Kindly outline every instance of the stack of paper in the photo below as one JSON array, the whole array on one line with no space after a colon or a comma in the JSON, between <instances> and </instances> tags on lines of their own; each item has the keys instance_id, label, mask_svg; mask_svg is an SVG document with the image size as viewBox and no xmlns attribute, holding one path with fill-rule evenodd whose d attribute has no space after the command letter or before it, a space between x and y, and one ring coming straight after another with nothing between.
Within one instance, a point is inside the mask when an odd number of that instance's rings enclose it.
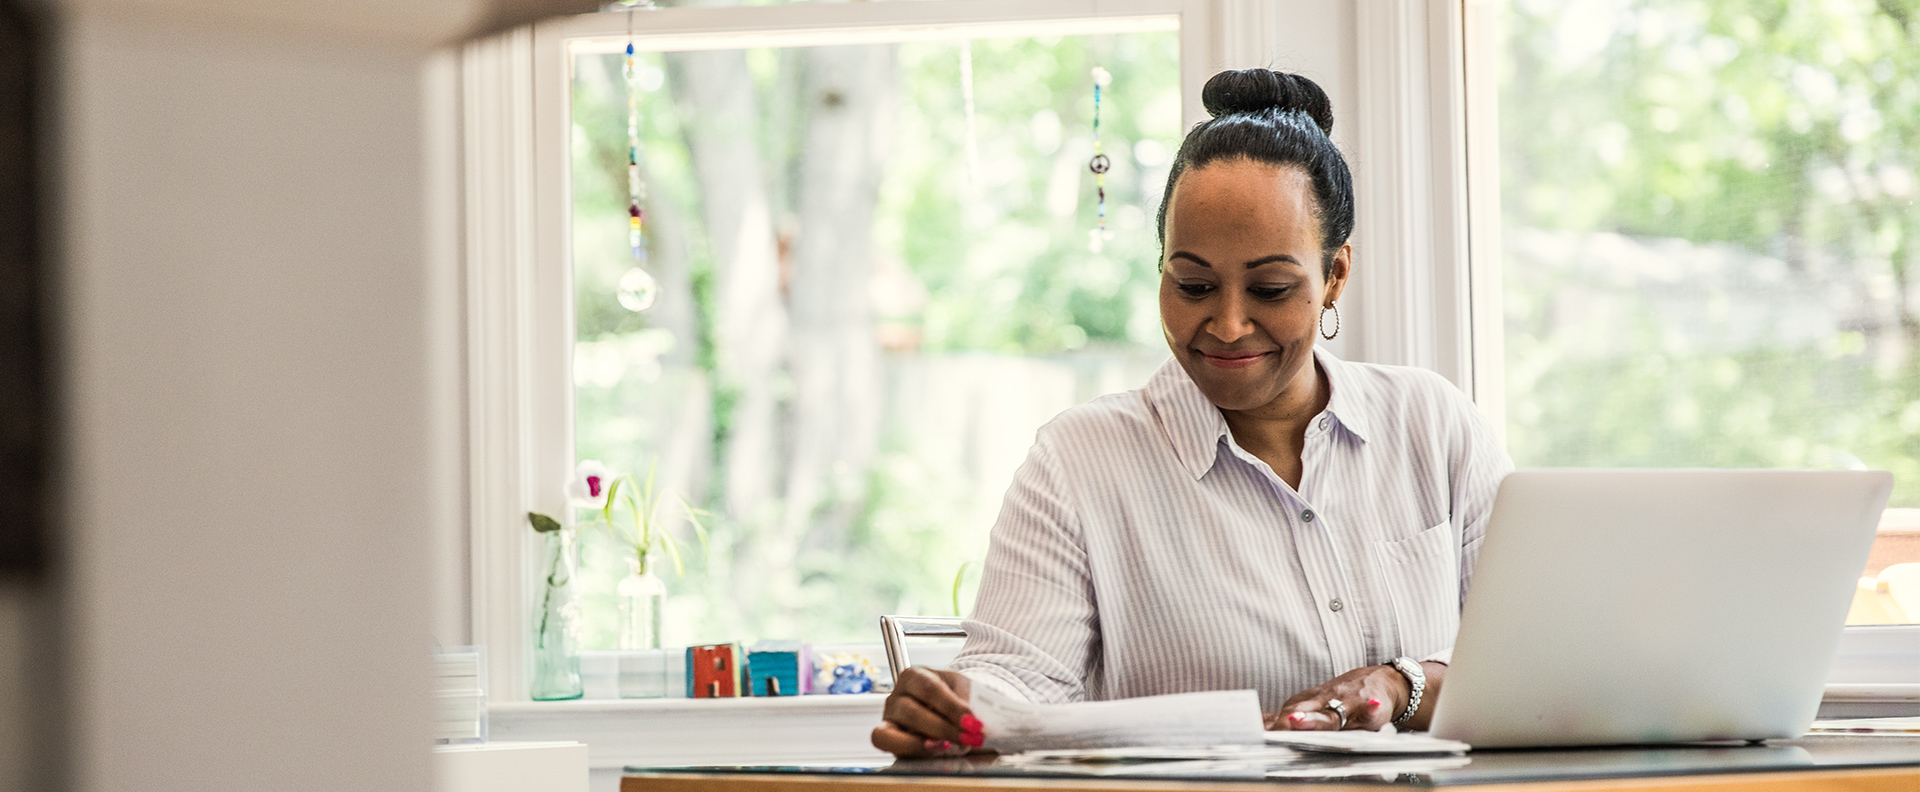
<instances>
[{"instance_id":1,"label":"stack of paper","mask_svg":"<svg viewBox=\"0 0 1920 792\"><path fill-rule=\"evenodd\" d=\"M1296 760L1301 754L1290 748L1274 746L1226 745L1196 748L1171 748L1137 747L1051 750L1030 751L1006 757L1006 763L1017 765L1033 763L1059 763L1092 764L1231 760L1239 761L1283 762Z\"/></svg>"},{"instance_id":2,"label":"stack of paper","mask_svg":"<svg viewBox=\"0 0 1920 792\"><path fill-rule=\"evenodd\" d=\"M1201 692L1099 702L1041 705L1021 700L988 686L976 684L971 691L971 710L984 726L984 747L1005 754L1026 754L1025 761L1095 763L1201 760L1285 761L1295 750L1322 753L1395 755L1433 755L1464 754L1471 749L1466 743L1436 738L1422 733L1396 733L1391 727L1378 731L1264 731L1258 696L1253 690Z\"/></svg>"},{"instance_id":3,"label":"stack of paper","mask_svg":"<svg viewBox=\"0 0 1920 792\"><path fill-rule=\"evenodd\" d=\"M1471 760L1465 756L1449 755L1445 756L1399 757L1371 760L1360 760L1315 766L1307 765L1283 767L1269 770L1264 776L1269 779L1312 780L1360 780L1376 778L1384 782L1393 782L1407 776L1423 776L1439 771L1469 766Z\"/></svg>"},{"instance_id":4,"label":"stack of paper","mask_svg":"<svg viewBox=\"0 0 1920 792\"><path fill-rule=\"evenodd\" d=\"M436 649L433 660L435 692L435 738L440 743L483 742L488 738L483 649L477 645Z\"/></svg>"},{"instance_id":5,"label":"stack of paper","mask_svg":"<svg viewBox=\"0 0 1920 792\"><path fill-rule=\"evenodd\" d=\"M1092 749L1145 746L1160 749L1263 744L1263 724L1257 692L1250 690L1190 693L1101 702L1038 705L1014 698L985 685L974 685L971 694L971 712L984 724L985 748L1005 753L1045 750Z\"/></svg>"},{"instance_id":6,"label":"stack of paper","mask_svg":"<svg viewBox=\"0 0 1920 792\"><path fill-rule=\"evenodd\" d=\"M1354 730L1332 731L1271 731L1266 733L1267 743L1307 751L1349 754L1461 754L1470 751L1468 743L1432 737L1424 733L1397 733L1388 727L1382 731Z\"/></svg>"},{"instance_id":7,"label":"stack of paper","mask_svg":"<svg viewBox=\"0 0 1920 792\"><path fill-rule=\"evenodd\" d=\"M1886 717L1873 718L1815 721L1810 728L1811 733L1880 734L1913 735L1920 733L1920 717Z\"/></svg>"}]
</instances>

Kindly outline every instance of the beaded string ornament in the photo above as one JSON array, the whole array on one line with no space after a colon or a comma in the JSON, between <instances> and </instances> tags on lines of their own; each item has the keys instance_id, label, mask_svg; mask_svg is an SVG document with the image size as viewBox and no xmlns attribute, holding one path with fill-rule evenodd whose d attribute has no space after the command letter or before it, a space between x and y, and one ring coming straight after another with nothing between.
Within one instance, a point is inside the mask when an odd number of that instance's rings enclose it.
<instances>
[{"instance_id":1,"label":"beaded string ornament","mask_svg":"<svg viewBox=\"0 0 1920 792\"><path fill-rule=\"evenodd\" d=\"M627 167L629 194L628 216L629 220L629 243L632 253L632 266L618 281L617 297L622 306L634 312L644 311L654 303L658 289L657 280L646 270L647 258L645 227L645 187L640 170L639 89L633 33L633 10L642 0L627 5L628 41L625 48L624 78L626 83L628 160Z\"/></svg>"},{"instance_id":2,"label":"beaded string ornament","mask_svg":"<svg viewBox=\"0 0 1920 792\"><path fill-rule=\"evenodd\" d=\"M1105 242L1114 236L1107 226L1105 175L1111 167L1111 160L1103 153L1100 131L1101 90L1112 82L1112 75L1102 67L1094 67L1091 72L1094 85L1093 96L1093 156L1088 165L1095 178L1097 203L1096 226L1089 234L1089 251L1099 253L1103 250Z\"/></svg>"}]
</instances>

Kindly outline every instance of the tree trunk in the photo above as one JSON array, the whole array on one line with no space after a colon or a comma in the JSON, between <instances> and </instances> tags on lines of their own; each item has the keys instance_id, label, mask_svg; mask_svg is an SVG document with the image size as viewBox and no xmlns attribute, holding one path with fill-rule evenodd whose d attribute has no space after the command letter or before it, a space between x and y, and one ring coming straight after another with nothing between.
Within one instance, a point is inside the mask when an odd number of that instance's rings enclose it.
<instances>
[{"instance_id":1,"label":"tree trunk","mask_svg":"<svg viewBox=\"0 0 1920 792\"><path fill-rule=\"evenodd\" d=\"M697 365L702 341L701 313L693 287L693 275L686 220L670 201L654 200L647 204L648 270L656 279L659 291L655 305L647 311L648 325L668 330L674 338L673 346L659 357L664 366L681 367Z\"/></svg>"},{"instance_id":2,"label":"tree trunk","mask_svg":"<svg viewBox=\"0 0 1920 792\"><path fill-rule=\"evenodd\" d=\"M669 54L666 59L701 191L702 211L714 265L713 326L718 391L732 395L722 400L725 413L714 416L724 427L722 495L728 514L750 526L767 519L776 499L779 477L777 423L779 400L774 388L786 349L786 317L781 298L774 232L766 190L766 176L755 139L760 126L753 82L743 51L698 51Z\"/></svg>"},{"instance_id":3,"label":"tree trunk","mask_svg":"<svg viewBox=\"0 0 1920 792\"><path fill-rule=\"evenodd\" d=\"M673 398L653 402L677 404L656 453L661 491L677 493L696 504L704 502L712 482L713 434L711 379L699 365L702 340L701 311L693 286L687 222L670 201L655 200L648 205L649 269L658 281L659 296L648 317L649 325L670 331L674 345L659 357L664 372L658 386L672 389Z\"/></svg>"},{"instance_id":4,"label":"tree trunk","mask_svg":"<svg viewBox=\"0 0 1920 792\"><path fill-rule=\"evenodd\" d=\"M807 113L796 197L800 231L793 248L791 290L793 399L792 410L793 452L787 472L786 500L778 551L796 553L807 544L837 552L864 502L866 475L878 447L882 385L870 290L873 268L872 225L891 132L896 78L896 49L892 44L812 48L805 51L804 101Z\"/></svg>"}]
</instances>

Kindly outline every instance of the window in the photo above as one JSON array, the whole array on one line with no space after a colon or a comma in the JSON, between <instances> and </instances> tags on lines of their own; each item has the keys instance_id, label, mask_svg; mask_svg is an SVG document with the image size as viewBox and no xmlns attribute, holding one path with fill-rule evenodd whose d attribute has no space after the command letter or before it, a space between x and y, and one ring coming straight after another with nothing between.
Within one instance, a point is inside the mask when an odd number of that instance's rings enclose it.
<instances>
[{"instance_id":1,"label":"window","mask_svg":"<svg viewBox=\"0 0 1920 792\"><path fill-rule=\"evenodd\" d=\"M1657 253L1760 257L1785 264L1788 239L1818 254L1824 292L1876 299L1912 272L1914 211L1896 200L1912 161L1912 49L1889 48L1869 61L1848 53L1897 31L1869 1L1836 26L1840 60L1829 64L1826 44L1771 33L1749 42L1739 15L1715 5L1514 5L1521 0L1469 0L1463 5L1361 4L1351 19L1299 5L1170 0L930 0L881 3L802 3L647 12L640 30L654 271L664 287L658 306L638 315L618 306L618 281L628 266L620 230L621 80L606 59L626 42L623 14L585 14L501 39L467 64L467 167L469 283L474 641L488 644L496 698L524 698L526 582L537 578L524 512L565 509L554 480L582 456L628 470L658 469L663 483L711 505L727 498L717 440L724 440L715 330L690 309L722 283L708 218L713 212L680 121L677 61L733 59L760 114L740 148L758 157L777 284L781 259L797 266L808 228L792 151L807 138L798 74L778 67L840 46L890 46L897 81L916 73L934 87L924 103L895 84L886 164L876 171L869 229L875 272L892 273L867 303L894 367L1030 362L1036 407L999 441L916 449L881 431L874 457L908 461L883 470L921 488L966 496L844 503L839 492L872 492L873 479L833 467L814 484L849 535L891 508L898 531L869 531L858 539L894 543L836 555L792 541L793 557L815 577L733 580L750 526L720 526L711 577L696 557L686 578L673 578L667 643L780 636L872 640L871 614L887 610L939 613L951 609L953 572L977 554L1000 489L985 472L959 486L955 469L1009 471L1029 444L1031 427L1074 400L1135 385L1133 269L1111 267L1099 295L1054 290L1066 268L1089 266L1086 166L1063 153L1086 135L1091 92L1046 86L1056 104L1002 105L980 87L1013 56L1054 58L1054 72L1070 80L1068 59L1134 38L1178 90L1178 107L1154 111L1119 65L1103 119L1117 169L1108 187L1116 241L1102 256L1125 264L1125 203L1150 214L1156 141L1170 151L1181 126L1202 119L1197 86L1220 66L1270 65L1329 78L1363 206L1357 246L1374 252L1352 299L1351 358L1431 367L1467 386L1508 433L1521 464L1846 464L1835 448L1899 476L1896 508L1915 508L1913 454L1911 375L1882 376L1879 325L1830 321L1820 342L1799 325L1735 334L1730 316L1819 302L1735 302L1752 294L1724 283L1679 320L1671 287L1646 301L1631 287L1568 280L1582 258L1544 259L1526 238L1603 240ZM942 233L906 236L914 196L970 191L959 42L971 41L975 151L1010 150L1024 173L978 199L1004 207L984 225L950 209L929 218ZM967 261L958 247L1050 251L1037 282L1012 285L1050 301L1040 317L941 315L940 301L992 292L993 278L926 265ZM1737 178L1721 148L1744 140L1800 156L1806 185L1872 176L1873 197L1808 196L1801 231L1783 235L1766 201L1804 191L1794 183ZM1795 92L1798 58L1834 77L1830 102L1803 121L1750 92L1740 138L1724 95L1773 81ZM1814 381L1833 425L1791 425L1787 399ZM967 510L971 536L935 549L911 528ZM1565 326L1566 308L1592 308L1635 332L1604 337ZM1047 198L1055 164L1078 181L1071 217L1053 218ZM685 408L695 431L621 407L646 398ZM583 588L602 591L620 567L590 546ZM733 603L748 585L801 595L763 611ZM608 600L588 597L589 646L609 645ZM1767 397L1764 429L1740 434L1725 421L1758 413L1730 395ZM1553 421L1615 387L1605 421ZM850 597L821 584L830 561L860 577ZM1687 396L1695 410L1646 411L1646 391ZM1919 551L1888 529L1876 557L1915 560ZM1585 25L1603 31L1587 49L1558 50ZM1721 383L1729 368L1701 363L1710 353L1733 359L1738 393ZM944 139L949 148L920 168L901 165ZM799 393L792 374L767 378L768 393ZM1523 85L1514 71L1522 44L1537 60ZM1628 367L1657 360L1679 374L1658 378ZM1461 241L1470 222L1474 254L1470 285ZM927 391L960 401L972 381ZM1602 138L1632 167L1599 161ZM1181 116L1155 132L1144 112ZM666 441L672 431L696 441L691 452ZM1815 365L1819 378L1767 356ZM1055 122L1060 148L1042 152ZM1514 319L1501 323L1503 288Z\"/></svg>"},{"instance_id":2,"label":"window","mask_svg":"<svg viewBox=\"0 0 1920 792\"><path fill-rule=\"evenodd\" d=\"M762 637L871 642L880 613L948 614L972 586L955 587L963 563L980 560L1003 492L1040 424L1078 401L1140 385L1167 355L1158 332L1153 217L1182 125L1178 18L1164 17L1079 35L957 37L839 45L650 51L678 45L642 40L636 60L648 270L660 288L650 309L631 311L620 299L629 270L625 37L585 37L572 42L571 103L574 442L576 456L645 475L711 511L712 549L704 558L687 540L687 575L661 572L670 590L663 641L670 646ZM627 565L611 540L586 533L578 580L587 649L617 646L615 586ZM1093 68L1113 75L1101 98L1100 142L1113 167L1106 175L1107 234L1094 246Z\"/></svg>"},{"instance_id":3,"label":"window","mask_svg":"<svg viewBox=\"0 0 1920 792\"><path fill-rule=\"evenodd\" d=\"M1740 0L1505 0L1492 4L1498 87L1498 236L1504 295L1504 407L1509 450L1521 466L1867 467L1892 471L1896 487L1850 618L1852 624L1920 623L1920 230L1920 18L1872 0L1762 4Z\"/></svg>"}]
</instances>

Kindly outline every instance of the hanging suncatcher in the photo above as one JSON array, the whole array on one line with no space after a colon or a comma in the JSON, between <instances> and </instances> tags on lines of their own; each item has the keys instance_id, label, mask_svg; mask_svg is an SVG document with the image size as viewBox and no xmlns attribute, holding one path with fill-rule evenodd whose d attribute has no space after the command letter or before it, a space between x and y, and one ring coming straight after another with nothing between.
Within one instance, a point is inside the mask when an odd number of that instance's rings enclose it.
<instances>
[{"instance_id":1,"label":"hanging suncatcher","mask_svg":"<svg viewBox=\"0 0 1920 792\"><path fill-rule=\"evenodd\" d=\"M635 61L635 49L633 35L633 12L635 3L627 6L628 40L626 45L624 70L627 104L628 179L629 203L627 211L629 222L629 243L632 254L632 267L619 279L617 297L623 307L636 312L644 311L655 302L658 289L656 279L646 270L647 260L645 229L645 188L640 169L639 87Z\"/></svg>"},{"instance_id":2,"label":"hanging suncatcher","mask_svg":"<svg viewBox=\"0 0 1920 792\"><path fill-rule=\"evenodd\" d=\"M1089 251L1100 254L1106 241L1113 237L1107 227L1105 177L1112 162L1103 152L1100 130L1101 90L1112 82L1112 76L1106 69L1097 66L1092 69L1093 89L1093 156L1088 166L1094 175L1096 190L1096 227L1089 233Z\"/></svg>"}]
</instances>

